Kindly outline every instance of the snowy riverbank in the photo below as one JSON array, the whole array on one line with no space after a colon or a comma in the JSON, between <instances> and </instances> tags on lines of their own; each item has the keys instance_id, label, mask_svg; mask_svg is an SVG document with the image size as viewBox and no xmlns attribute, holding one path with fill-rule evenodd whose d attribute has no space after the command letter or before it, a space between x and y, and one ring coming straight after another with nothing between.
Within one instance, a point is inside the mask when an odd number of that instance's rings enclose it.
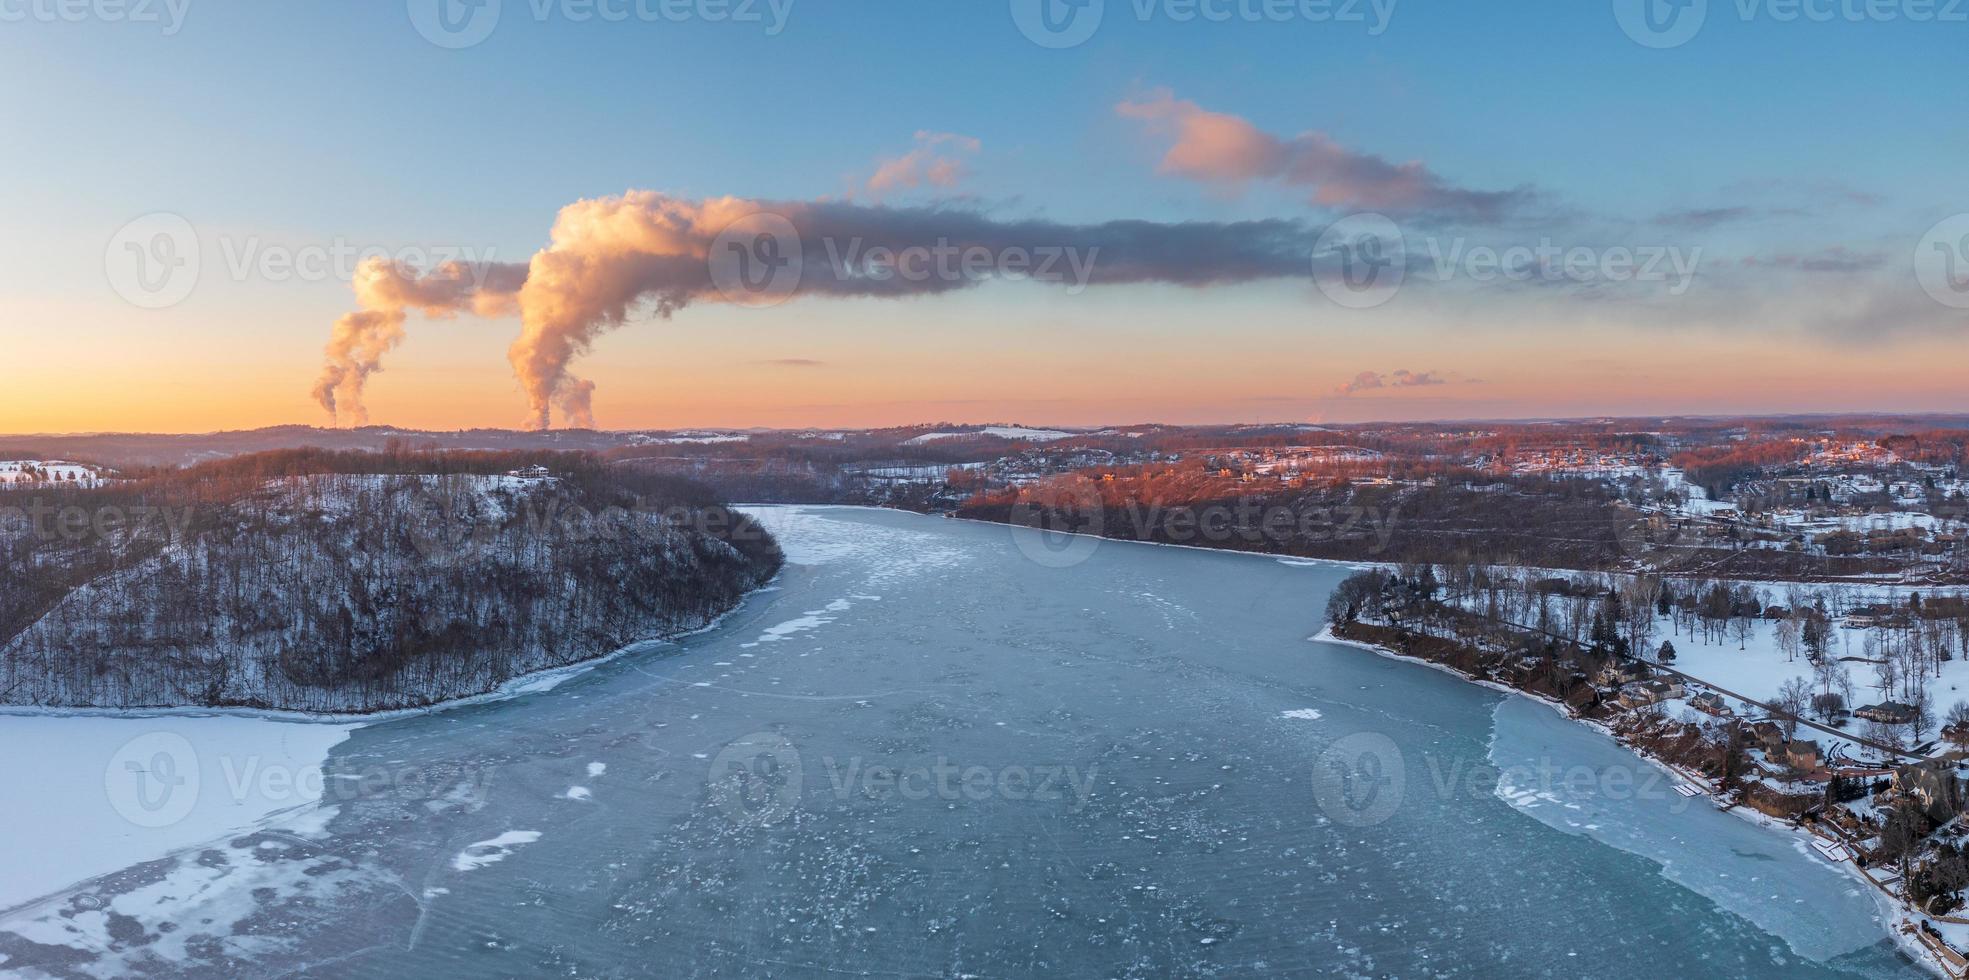
<instances>
[{"instance_id":1,"label":"snowy riverbank","mask_svg":"<svg viewBox=\"0 0 1969 980\"><path fill-rule=\"evenodd\" d=\"M1871 899L1876 911L1874 920L1889 940L1911 960L1945 978L1949 973L1920 942L1903 931L1903 927L1913 921L1901 906L1867 880L1864 874L1851 860L1834 864L1816 856L1811 844L1817 835L1746 807L1736 807L1724 812L1783 839L1815 862L1854 881L1858 891ZM1694 780L1674 766L1625 739L1604 723L1575 717L1563 703L1493 681L1472 677L1445 664L1403 654L1387 647L1335 635L1330 624L1308 640L1353 648L1393 661L1435 669L1466 682L1551 709L1557 716L1602 736L1650 766L1659 769L1677 784L1689 785L1703 792L1698 799L1709 801L1708 787ZM1671 859L1645 850L1623 847L1662 863L1666 870ZM1598 832L1600 827L1588 823L1585 828ZM1511 799L1500 785L1500 798Z\"/></svg>"},{"instance_id":2,"label":"snowy riverbank","mask_svg":"<svg viewBox=\"0 0 1969 980\"><path fill-rule=\"evenodd\" d=\"M326 788L322 770L331 750L360 727L544 693L626 655L654 650L718 628L754 596L776 590L777 577L702 627L627 646L591 659L514 678L493 691L427 706L357 715L247 709L158 708L152 709L47 708L0 705L0 744L13 750L0 757L0 806L14 840L36 840L36 846L0 849L0 911L11 910L81 881L250 830L308 823Z\"/></svg>"}]
</instances>

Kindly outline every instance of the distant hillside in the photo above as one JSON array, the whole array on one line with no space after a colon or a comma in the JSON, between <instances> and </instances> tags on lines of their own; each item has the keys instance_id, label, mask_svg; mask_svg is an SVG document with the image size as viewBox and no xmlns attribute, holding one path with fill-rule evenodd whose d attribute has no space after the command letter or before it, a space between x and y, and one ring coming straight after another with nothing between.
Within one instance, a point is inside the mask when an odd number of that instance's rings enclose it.
<instances>
[{"instance_id":1,"label":"distant hillside","mask_svg":"<svg viewBox=\"0 0 1969 980\"><path fill-rule=\"evenodd\" d=\"M634 641L703 626L774 575L783 559L766 532L684 480L623 472L588 455L549 453L340 453L304 450L251 455L98 489L0 490L0 703L67 706L231 706L359 712L418 706L491 690L515 676L603 655Z\"/></svg>"}]
</instances>

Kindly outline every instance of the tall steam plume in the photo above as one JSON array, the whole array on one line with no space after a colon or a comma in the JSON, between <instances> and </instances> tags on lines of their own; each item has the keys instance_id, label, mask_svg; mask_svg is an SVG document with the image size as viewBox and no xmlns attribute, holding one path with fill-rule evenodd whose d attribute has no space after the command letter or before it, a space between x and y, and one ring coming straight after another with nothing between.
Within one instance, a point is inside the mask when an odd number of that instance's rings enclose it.
<instances>
[{"instance_id":1,"label":"tall steam plume","mask_svg":"<svg viewBox=\"0 0 1969 980\"><path fill-rule=\"evenodd\" d=\"M325 353L326 362L313 390L314 397L339 425L361 426L369 422L364 397L368 377L382 370L382 356L402 342L407 309L417 309L432 317L450 317L464 309L485 317L508 315L517 308L516 294L527 273L524 266L508 264L469 265L459 262L446 262L421 277L414 268L374 256L359 264L352 283L360 309L337 320Z\"/></svg>"},{"instance_id":2,"label":"tall steam plume","mask_svg":"<svg viewBox=\"0 0 1969 980\"><path fill-rule=\"evenodd\" d=\"M874 256L915 250L1025 255L1054 261L1052 275L1019 274L1078 286L1154 282L1198 287L1310 275L1315 233L1295 220L1164 223L1130 220L1081 225L995 217L965 207L890 207L841 201L764 201L728 197L693 201L650 191L631 191L619 196L578 201L560 210L547 245L518 273L507 267L473 285L442 277L444 267L423 278L387 265L356 282L362 310L340 321L317 396L326 407L359 405L363 382L401 338L406 308L442 316L465 310L488 316L511 312L515 299L523 326L508 355L529 403L528 426L546 429L558 415L577 427L593 427L592 383L570 372L572 360L589 352L600 336L644 311L665 319L696 301L747 301L721 292L714 281L712 252L723 231L765 214L798 239L782 245L797 254L795 283L781 299L820 295L901 298L969 288L1006 270L987 262L985 272L901 274Z\"/></svg>"}]
</instances>

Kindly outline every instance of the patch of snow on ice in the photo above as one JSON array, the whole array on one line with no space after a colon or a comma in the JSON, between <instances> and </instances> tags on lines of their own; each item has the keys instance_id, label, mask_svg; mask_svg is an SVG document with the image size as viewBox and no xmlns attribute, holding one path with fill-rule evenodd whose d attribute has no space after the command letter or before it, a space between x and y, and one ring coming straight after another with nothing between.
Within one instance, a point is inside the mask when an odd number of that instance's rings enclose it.
<instances>
[{"instance_id":1,"label":"patch of snow on ice","mask_svg":"<svg viewBox=\"0 0 1969 980\"><path fill-rule=\"evenodd\" d=\"M538 841L542 835L536 831L508 831L494 838L469 845L452 860L452 867L458 872L468 872L502 861L511 854L514 847Z\"/></svg>"}]
</instances>

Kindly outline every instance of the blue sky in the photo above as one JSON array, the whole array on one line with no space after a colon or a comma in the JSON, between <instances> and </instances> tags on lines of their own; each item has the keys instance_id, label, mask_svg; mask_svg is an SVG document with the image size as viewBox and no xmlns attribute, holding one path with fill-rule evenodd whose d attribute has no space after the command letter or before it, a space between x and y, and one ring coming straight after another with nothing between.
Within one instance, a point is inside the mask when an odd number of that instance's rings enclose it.
<instances>
[{"instance_id":1,"label":"blue sky","mask_svg":"<svg viewBox=\"0 0 1969 980\"><path fill-rule=\"evenodd\" d=\"M71 314L106 347L159 324L249 363L286 364L348 303L346 283L218 282L160 320L120 308L104 285L102 243L130 218L160 210L187 216L205 238L471 244L520 260L544 244L555 211L571 201L645 187L691 198L733 195L774 201L869 196L864 183L880 161L908 153L919 130L976 138L961 183L885 196L879 203L954 203L1003 215L1088 223L1132 217L1165 222L1284 218L1322 224L1347 210L1312 206L1306 188L1259 180L1238 187L1176 178L1157 167L1170 141L1117 114L1117 103L1161 90L1279 137L1317 130L1353 152L1422 164L1459 188L1533 191L1537 204L1491 237L1706 247L1712 263L1838 249L1891 255L1902 272L1925 229L1966 207L1958 173L1969 129L1949 77L1969 42L1969 23L1778 22L1765 7L1745 22L1736 3L1711 2L1701 33L1679 48L1650 50L1622 34L1608 2L1480 4L1399 0L1378 37L1364 23L1180 23L1161 5L1143 22L1132 0L1109 0L1098 31L1079 47L1048 51L1020 34L1006 3L828 3L794 0L777 36L758 23L573 22L562 4L537 21L528 0L504 0L497 27L477 46L445 51L416 32L405 2L350 4L190 2L182 27L116 21L50 22L27 0L8 0L27 17L0 26L0 115L11 149L0 157L7 235L0 301L16 307L0 330L25 332ZM993 286L908 310L912 320L977 322L1054 303ZM1416 344L1458 317L1518 320L1520 298L1476 298L1481 314L1421 301L1394 327ZM1151 286L1121 299L1082 303L1061 316L1151 319L1172 302ZM1244 296L1183 296L1176 306L1254 303L1288 320L1305 290L1268 284ZM1699 228L1664 228L1665 212L1741 207L1758 214ZM1432 365L1383 363L1368 351L1326 374ZM253 421L304 412L254 401ZM1924 324L1913 343L1961 342ZM1727 308L1704 305L1682 319L1715 321ZM1744 282L1736 289L1780 293L1791 284ZM856 307L856 322L899 314Z\"/></svg>"}]
</instances>

